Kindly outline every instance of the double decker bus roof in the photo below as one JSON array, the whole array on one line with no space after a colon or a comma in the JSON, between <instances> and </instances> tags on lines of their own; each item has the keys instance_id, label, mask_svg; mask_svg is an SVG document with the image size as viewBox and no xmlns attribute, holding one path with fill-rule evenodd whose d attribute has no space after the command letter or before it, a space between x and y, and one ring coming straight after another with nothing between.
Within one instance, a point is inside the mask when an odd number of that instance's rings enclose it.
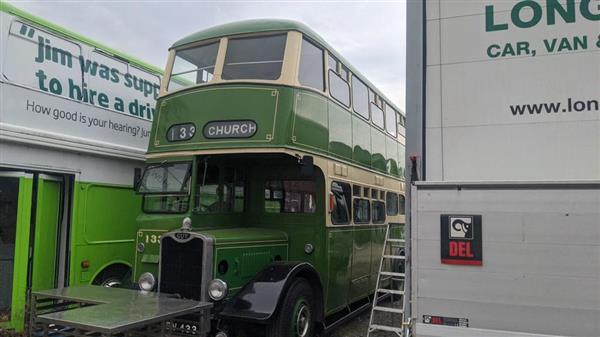
<instances>
[{"instance_id":1,"label":"double decker bus roof","mask_svg":"<svg viewBox=\"0 0 600 337\"><path fill-rule=\"evenodd\" d=\"M119 51L74 32L39 17L31 14L3 1L0 4L0 11L13 15L21 19L45 28L53 33L63 37L81 42L125 61L141 69L154 73L163 74L163 70L157 67L140 60L125 53Z\"/></svg>"},{"instance_id":2,"label":"double decker bus roof","mask_svg":"<svg viewBox=\"0 0 600 337\"><path fill-rule=\"evenodd\" d=\"M187 36L175 42L169 49L177 48L200 41L214 39L227 36L254 33L282 31L297 31L303 34L327 50L346 67L378 95L384 98L385 101L397 111L403 115L405 113L400 109L382 93L364 76L355 68L316 32L303 23L291 20L279 19L254 19L228 23L212 27Z\"/></svg>"}]
</instances>

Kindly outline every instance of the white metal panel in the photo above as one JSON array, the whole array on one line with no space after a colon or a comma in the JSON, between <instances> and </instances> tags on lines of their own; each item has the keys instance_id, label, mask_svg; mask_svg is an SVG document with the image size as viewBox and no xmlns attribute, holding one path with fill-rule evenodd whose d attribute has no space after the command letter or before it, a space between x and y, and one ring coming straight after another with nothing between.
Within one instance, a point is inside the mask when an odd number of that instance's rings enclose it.
<instances>
[{"instance_id":1,"label":"white metal panel","mask_svg":"<svg viewBox=\"0 0 600 337\"><path fill-rule=\"evenodd\" d=\"M576 180L585 179L596 180L600 179L600 141L597 137L600 130L600 120L555 123L508 125L487 125L475 127L449 127L443 129L443 140L444 180L469 180L473 181L488 180L505 180L509 178L516 180Z\"/></svg>"},{"instance_id":2,"label":"white metal panel","mask_svg":"<svg viewBox=\"0 0 600 337\"><path fill-rule=\"evenodd\" d=\"M483 337L481 336L490 337L568 337L566 336L533 334L527 333L523 333L512 331L504 331L484 329L460 328L456 327L440 326L425 324L416 324L415 332L417 337L441 337L439 336L448 337Z\"/></svg>"},{"instance_id":3,"label":"white metal panel","mask_svg":"<svg viewBox=\"0 0 600 337\"><path fill-rule=\"evenodd\" d=\"M77 181L102 183L131 186L133 183L134 167L143 167L144 162L137 158L128 159L94 155L62 149L50 148L46 146L38 146L16 142L7 142L0 139L0 166L5 167L28 169L41 171L67 173L74 174Z\"/></svg>"},{"instance_id":4,"label":"white metal panel","mask_svg":"<svg viewBox=\"0 0 600 337\"><path fill-rule=\"evenodd\" d=\"M427 136L428 134L426 145L427 149L426 153L427 171L427 179L443 180L443 173L442 160L443 156L442 139L442 128L437 127L435 128L426 128Z\"/></svg>"},{"instance_id":5,"label":"white metal panel","mask_svg":"<svg viewBox=\"0 0 600 337\"><path fill-rule=\"evenodd\" d=\"M425 0L426 8L426 17L428 20L435 19L439 19L440 15L440 1L442 0Z\"/></svg>"},{"instance_id":6,"label":"white metal panel","mask_svg":"<svg viewBox=\"0 0 600 337\"><path fill-rule=\"evenodd\" d=\"M441 83L442 81L441 66L435 66L428 66L427 69L426 79L427 83L432 83L432 85L427 85L426 94L428 98L427 105L427 111L428 111L425 122L427 128L436 127L442 127L442 106ZM433 83L438 83L438 85L434 85Z\"/></svg>"},{"instance_id":7,"label":"white metal panel","mask_svg":"<svg viewBox=\"0 0 600 337\"><path fill-rule=\"evenodd\" d=\"M413 317L422 324L422 315L437 315L469 319L470 328L490 329L496 332L509 331L555 335L584 336L600 336L600 261L600 190L597 185L573 184L569 187L558 187L554 184L501 185L490 187L474 184L457 189L441 182L438 187L424 186L413 189L412 242L413 293ZM440 251L440 214L482 214L483 248L483 263L482 267L446 265L441 264ZM470 336L473 332L441 327L423 327L434 336Z\"/></svg>"},{"instance_id":8,"label":"white metal panel","mask_svg":"<svg viewBox=\"0 0 600 337\"><path fill-rule=\"evenodd\" d=\"M441 51L440 20L430 20L426 22L427 26L426 28L428 33L427 44L426 49L427 47L427 62L426 60L428 66L437 65L441 64Z\"/></svg>"}]
</instances>

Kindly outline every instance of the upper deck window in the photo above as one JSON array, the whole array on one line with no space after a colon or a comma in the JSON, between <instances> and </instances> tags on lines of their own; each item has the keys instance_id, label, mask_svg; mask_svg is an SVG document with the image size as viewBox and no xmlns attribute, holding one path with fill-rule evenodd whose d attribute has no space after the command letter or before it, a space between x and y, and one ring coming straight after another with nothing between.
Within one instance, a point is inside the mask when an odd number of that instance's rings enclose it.
<instances>
[{"instance_id":1,"label":"upper deck window","mask_svg":"<svg viewBox=\"0 0 600 337\"><path fill-rule=\"evenodd\" d=\"M353 107L354 111L367 120L369 119L369 96L368 87L360 80L356 77L352 76L352 95Z\"/></svg>"},{"instance_id":2,"label":"upper deck window","mask_svg":"<svg viewBox=\"0 0 600 337\"><path fill-rule=\"evenodd\" d=\"M377 126L382 129L384 128L384 114L382 101L380 97L378 95L371 91L371 95L372 101L370 106L371 108L371 116L373 124Z\"/></svg>"},{"instance_id":3,"label":"upper deck window","mask_svg":"<svg viewBox=\"0 0 600 337\"><path fill-rule=\"evenodd\" d=\"M316 89L320 91L324 91L324 73L323 50L313 44L305 39L303 39L301 49L299 75L299 81L302 85Z\"/></svg>"},{"instance_id":4,"label":"upper deck window","mask_svg":"<svg viewBox=\"0 0 600 337\"><path fill-rule=\"evenodd\" d=\"M347 107L350 107L350 88L348 82L348 72L336 59L329 55L329 87L330 95L337 101Z\"/></svg>"},{"instance_id":5,"label":"upper deck window","mask_svg":"<svg viewBox=\"0 0 600 337\"><path fill-rule=\"evenodd\" d=\"M168 90L173 90L192 85L208 83L213 77L217 54L219 43L216 42L206 45L194 47L177 51L176 53L172 71L168 87Z\"/></svg>"},{"instance_id":6,"label":"upper deck window","mask_svg":"<svg viewBox=\"0 0 600 337\"><path fill-rule=\"evenodd\" d=\"M386 103L385 106L385 116L386 120L385 123L386 127L386 131L391 135L395 137L396 137L397 129L397 122L396 117L397 113L396 112L390 105Z\"/></svg>"},{"instance_id":7,"label":"upper deck window","mask_svg":"<svg viewBox=\"0 0 600 337\"><path fill-rule=\"evenodd\" d=\"M222 75L222 79L226 80L245 79L274 80L280 78L283 62L286 38L284 33L279 35L229 39Z\"/></svg>"}]
</instances>

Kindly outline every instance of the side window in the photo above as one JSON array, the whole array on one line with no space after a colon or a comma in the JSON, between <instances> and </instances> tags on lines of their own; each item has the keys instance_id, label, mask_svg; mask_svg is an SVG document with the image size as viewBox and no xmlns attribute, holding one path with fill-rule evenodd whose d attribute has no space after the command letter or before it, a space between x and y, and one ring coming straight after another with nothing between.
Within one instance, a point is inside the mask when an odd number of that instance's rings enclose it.
<instances>
[{"instance_id":1,"label":"side window","mask_svg":"<svg viewBox=\"0 0 600 337\"><path fill-rule=\"evenodd\" d=\"M353 185L353 196L358 197L362 196L361 195L361 186L357 185Z\"/></svg>"},{"instance_id":2,"label":"side window","mask_svg":"<svg viewBox=\"0 0 600 337\"><path fill-rule=\"evenodd\" d=\"M76 94L82 93L82 68L80 64L81 56L81 47L77 44L46 32L38 28L19 21L12 21L6 43L6 50L2 50L3 56L1 60L3 74L9 80L16 83L32 87L38 90L79 100L84 100Z\"/></svg>"},{"instance_id":3,"label":"side window","mask_svg":"<svg viewBox=\"0 0 600 337\"><path fill-rule=\"evenodd\" d=\"M402 115L398 113L397 115L398 125L398 134L405 136L406 118Z\"/></svg>"},{"instance_id":4,"label":"side window","mask_svg":"<svg viewBox=\"0 0 600 337\"><path fill-rule=\"evenodd\" d=\"M350 99L349 86L347 82L342 79L339 75L333 72L333 70L329 70L329 88L331 96L336 100L348 108L350 105Z\"/></svg>"},{"instance_id":5,"label":"side window","mask_svg":"<svg viewBox=\"0 0 600 337\"><path fill-rule=\"evenodd\" d=\"M360 80L356 77L352 76L352 96L353 108L356 113L360 116L367 120L369 119L369 98L368 87Z\"/></svg>"},{"instance_id":6,"label":"side window","mask_svg":"<svg viewBox=\"0 0 600 337\"><path fill-rule=\"evenodd\" d=\"M405 215L405 196L401 194L399 196L399 214L401 215Z\"/></svg>"},{"instance_id":7,"label":"side window","mask_svg":"<svg viewBox=\"0 0 600 337\"><path fill-rule=\"evenodd\" d=\"M390 105L386 103L385 106L385 114L386 122L385 120L386 127L386 131L391 135L396 138L397 132L397 122L396 117L397 113Z\"/></svg>"},{"instance_id":8,"label":"side window","mask_svg":"<svg viewBox=\"0 0 600 337\"><path fill-rule=\"evenodd\" d=\"M353 211L354 215L353 219L355 224L364 224L370 222L370 201L366 199L355 198L353 201Z\"/></svg>"},{"instance_id":9,"label":"side window","mask_svg":"<svg viewBox=\"0 0 600 337\"><path fill-rule=\"evenodd\" d=\"M373 201L372 214L372 219L373 223L377 224L384 223L386 214L384 202L376 200Z\"/></svg>"},{"instance_id":10,"label":"side window","mask_svg":"<svg viewBox=\"0 0 600 337\"><path fill-rule=\"evenodd\" d=\"M340 182L333 181L331 186L330 199L330 208L332 224L337 225L342 225L349 224L351 219L350 213L351 189L349 184Z\"/></svg>"},{"instance_id":11,"label":"side window","mask_svg":"<svg viewBox=\"0 0 600 337\"><path fill-rule=\"evenodd\" d=\"M336 100L345 106L350 108L350 88L347 79L348 73L345 69L336 59L329 55L329 87L330 95Z\"/></svg>"},{"instance_id":12,"label":"side window","mask_svg":"<svg viewBox=\"0 0 600 337\"><path fill-rule=\"evenodd\" d=\"M370 106L371 110L371 116L373 124L377 126L382 129L384 128L384 113L382 109L383 108L382 104L381 99L378 95L371 91L371 102Z\"/></svg>"},{"instance_id":13,"label":"side window","mask_svg":"<svg viewBox=\"0 0 600 337\"><path fill-rule=\"evenodd\" d=\"M303 39L301 49L299 75L299 81L302 85L316 89L320 91L324 91L324 73L323 54L323 50L313 44L305 39Z\"/></svg>"},{"instance_id":14,"label":"side window","mask_svg":"<svg viewBox=\"0 0 600 337\"><path fill-rule=\"evenodd\" d=\"M204 162L200 166L197 178L197 185L194 211L201 213L219 213L244 212L245 185L245 177L241 170L228 167L222 167Z\"/></svg>"},{"instance_id":15,"label":"side window","mask_svg":"<svg viewBox=\"0 0 600 337\"><path fill-rule=\"evenodd\" d=\"M398 214L398 194L391 192L387 192L386 195L386 203L387 207L386 210L386 214L389 216L394 216Z\"/></svg>"},{"instance_id":16,"label":"side window","mask_svg":"<svg viewBox=\"0 0 600 337\"><path fill-rule=\"evenodd\" d=\"M293 180L274 180L265 182L265 211L268 213L306 213L310 214L315 213L316 209L315 186L315 181Z\"/></svg>"}]
</instances>

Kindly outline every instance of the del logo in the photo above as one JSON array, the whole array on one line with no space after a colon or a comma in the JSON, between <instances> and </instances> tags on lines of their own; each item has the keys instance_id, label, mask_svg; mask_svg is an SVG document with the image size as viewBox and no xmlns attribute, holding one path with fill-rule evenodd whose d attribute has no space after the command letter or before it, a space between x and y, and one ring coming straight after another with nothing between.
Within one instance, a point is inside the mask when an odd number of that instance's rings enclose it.
<instances>
[{"instance_id":1,"label":"del logo","mask_svg":"<svg viewBox=\"0 0 600 337\"><path fill-rule=\"evenodd\" d=\"M442 263L449 264L482 265L482 250L481 215L441 215L441 255Z\"/></svg>"},{"instance_id":2,"label":"del logo","mask_svg":"<svg viewBox=\"0 0 600 337\"><path fill-rule=\"evenodd\" d=\"M473 238L473 232L472 228L473 218L471 217L450 217L450 238L460 238L472 240Z\"/></svg>"}]
</instances>

